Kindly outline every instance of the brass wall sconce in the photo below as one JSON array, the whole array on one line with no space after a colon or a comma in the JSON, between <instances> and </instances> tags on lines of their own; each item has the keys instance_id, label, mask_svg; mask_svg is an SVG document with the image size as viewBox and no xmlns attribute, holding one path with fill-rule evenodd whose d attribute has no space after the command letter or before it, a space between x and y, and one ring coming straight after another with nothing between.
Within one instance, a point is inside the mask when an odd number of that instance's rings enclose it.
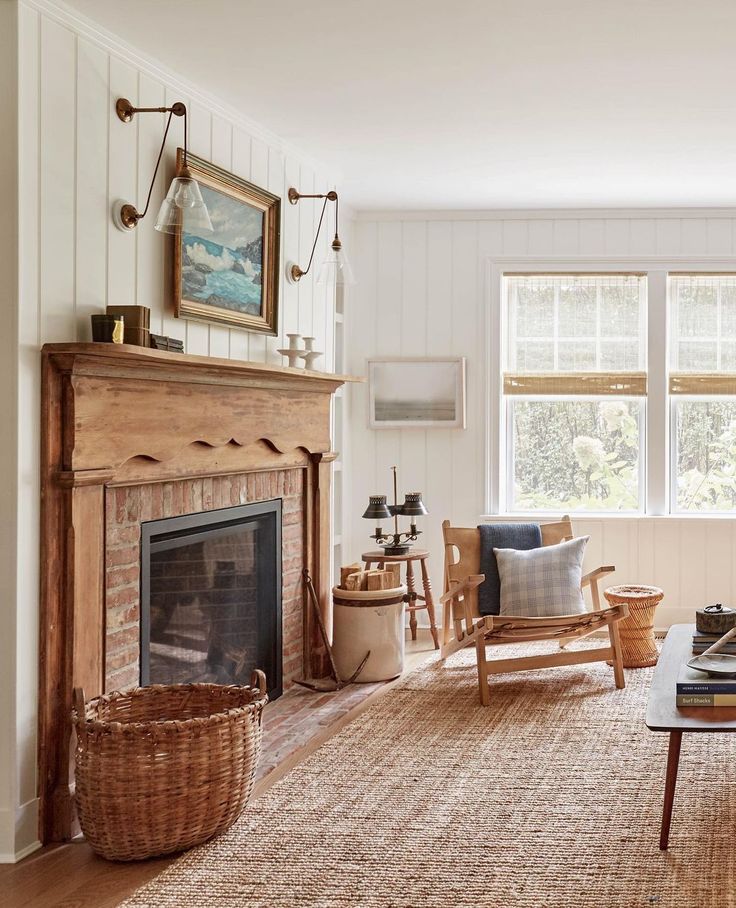
<instances>
[{"instance_id":1,"label":"brass wall sconce","mask_svg":"<svg viewBox=\"0 0 736 908\"><path fill-rule=\"evenodd\" d=\"M406 493L403 504L399 505L397 499L397 466L392 466L394 504L387 505L387 495L369 495L369 504L362 517L376 521L375 533L370 536L378 545L382 546L386 555L402 555L407 553L422 531L417 528L417 517L427 515L428 511L422 500L422 494L418 492ZM399 532L398 516L410 517L409 531ZM384 532L380 524L383 519L394 519L394 532Z\"/></svg>"},{"instance_id":2,"label":"brass wall sconce","mask_svg":"<svg viewBox=\"0 0 736 908\"><path fill-rule=\"evenodd\" d=\"M173 116L184 117L184 164L172 181L167 194L160 207L154 227L160 232L175 233L186 224L187 229L212 232L212 224L198 185L187 168L188 132L186 104L177 101L170 107L135 107L126 98L118 98L115 109L118 117L123 123L130 123L136 114L151 112L169 114L144 209L140 213L133 204L120 201L116 202L113 209L113 219L117 227L124 231L132 230L148 213L155 181L162 158L171 121Z\"/></svg>"},{"instance_id":3,"label":"brass wall sconce","mask_svg":"<svg viewBox=\"0 0 736 908\"><path fill-rule=\"evenodd\" d=\"M296 283L309 272L313 262L315 252L328 202L335 202L335 233L330 252L320 267L317 278L317 283L325 283L332 280L336 284L351 284L355 283L353 272L338 235L338 225L339 205L338 194L333 190L325 194L301 194L293 187L288 190L288 200L294 206L302 199L324 199L317 229L309 260L306 269L302 269L299 265L292 263L287 263L287 277L292 283Z\"/></svg>"}]
</instances>

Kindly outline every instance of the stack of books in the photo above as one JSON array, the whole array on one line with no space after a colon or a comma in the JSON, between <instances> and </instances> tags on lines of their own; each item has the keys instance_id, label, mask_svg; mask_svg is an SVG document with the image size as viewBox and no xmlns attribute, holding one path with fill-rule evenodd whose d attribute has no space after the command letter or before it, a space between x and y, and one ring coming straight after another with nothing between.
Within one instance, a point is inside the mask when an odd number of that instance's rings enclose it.
<instances>
[{"instance_id":1,"label":"stack of books","mask_svg":"<svg viewBox=\"0 0 736 908\"><path fill-rule=\"evenodd\" d=\"M711 707L736 706L736 677L713 677L690 668L685 664L679 673L676 685L676 706L707 706Z\"/></svg>"},{"instance_id":2,"label":"stack of books","mask_svg":"<svg viewBox=\"0 0 736 908\"><path fill-rule=\"evenodd\" d=\"M706 634L696 631L693 636L693 655L699 655L719 640L724 634ZM731 655L736 655L736 639L725 644L719 652Z\"/></svg>"}]
</instances>

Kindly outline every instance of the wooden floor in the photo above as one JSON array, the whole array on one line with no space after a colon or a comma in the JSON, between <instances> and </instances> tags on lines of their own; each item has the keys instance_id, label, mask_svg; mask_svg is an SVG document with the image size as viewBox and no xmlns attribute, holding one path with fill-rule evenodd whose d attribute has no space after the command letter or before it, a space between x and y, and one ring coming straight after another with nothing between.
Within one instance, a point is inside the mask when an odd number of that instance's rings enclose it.
<instances>
[{"instance_id":1,"label":"wooden floor","mask_svg":"<svg viewBox=\"0 0 736 908\"><path fill-rule=\"evenodd\" d=\"M0 908L114 908L136 889L161 872L175 858L164 858L129 864L119 864L108 862L94 855L86 842L78 842L42 848L15 865L0 865ZM279 747L279 759L274 761L273 748L268 752L268 730L264 731L264 766L266 773L257 781L253 796L258 797L295 765L311 753L393 686L390 682L378 687L357 702L354 690L344 698L349 707L344 711L331 707L327 726L314 722L309 739L305 740L305 722L303 718L294 723L299 740L296 747L283 732L273 739L273 747ZM411 670L433 652L431 638L420 629L418 642L407 642L406 671ZM276 700L274 711L282 722L286 706Z\"/></svg>"}]
</instances>

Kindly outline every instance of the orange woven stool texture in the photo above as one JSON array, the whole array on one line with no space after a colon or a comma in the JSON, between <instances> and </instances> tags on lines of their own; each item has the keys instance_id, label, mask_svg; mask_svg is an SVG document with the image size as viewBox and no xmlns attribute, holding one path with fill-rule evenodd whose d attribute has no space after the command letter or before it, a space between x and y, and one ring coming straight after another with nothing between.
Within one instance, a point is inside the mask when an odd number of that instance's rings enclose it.
<instances>
[{"instance_id":1,"label":"orange woven stool texture","mask_svg":"<svg viewBox=\"0 0 736 908\"><path fill-rule=\"evenodd\" d=\"M73 718L77 739L75 758L76 791L75 800L83 833L94 851L109 860L130 861L179 851L203 842L230 827L242 811L251 793L261 744L261 713L267 701L265 675L256 671L250 688L209 684L155 685L102 696L84 704L83 693L75 691Z\"/></svg>"},{"instance_id":2,"label":"orange woven stool texture","mask_svg":"<svg viewBox=\"0 0 736 908\"><path fill-rule=\"evenodd\" d=\"M624 668L641 668L656 665L658 656L654 635L654 618L656 607L665 595L660 588L640 585L621 585L608 588L604 592L605 599L612 605L626 603L629 607L629 615L620 622L619 626Z\"/></svg>"}]
</instances>

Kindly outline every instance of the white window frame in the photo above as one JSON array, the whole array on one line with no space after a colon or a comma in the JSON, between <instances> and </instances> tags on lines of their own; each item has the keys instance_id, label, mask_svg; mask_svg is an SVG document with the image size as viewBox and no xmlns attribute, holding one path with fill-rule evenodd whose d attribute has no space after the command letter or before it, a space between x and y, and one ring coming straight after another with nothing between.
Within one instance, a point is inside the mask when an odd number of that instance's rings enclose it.
<instances>
[{"instance_id":1,"label":"white window frame","mask_svg":"<svg viewBox=\"0 0 736 908\"><path fill-rule=\"evenodd\" d=\"M488 417L485 436L485 489L484 516L510 514L507 482L509 478L509 454L506 443L507 432L503 390L502 367L508 335L503 296L503 275L515 272L546 274L620 272L642 272L647 276L647 303L646 321L648 389L644 410L643 456L639 462L644 474L643 509L636 517L671 516L679 519L717 516L733 518L735 512L678 512L675 507L676 491L670 481L673 471L674 441L671 437L672 407L669 392L669 372L668 276L673 272L710 273L734 271L733 260L713 257L600 257L592 258L539 258L499 257L487 259L485 271L486 322L485 327L486 351L485 398ZM612 512L587 510L577 512L578 516L597 519L631 518L634 512Z\"/></svg>"}]
</instances>

